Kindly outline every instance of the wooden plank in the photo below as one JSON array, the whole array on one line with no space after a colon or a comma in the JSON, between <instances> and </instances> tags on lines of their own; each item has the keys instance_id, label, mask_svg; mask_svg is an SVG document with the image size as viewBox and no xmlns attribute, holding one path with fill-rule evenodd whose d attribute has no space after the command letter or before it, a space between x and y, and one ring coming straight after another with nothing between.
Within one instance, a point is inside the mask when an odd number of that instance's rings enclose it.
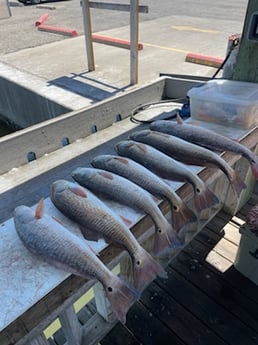
<instances>
[{"instance_id":1,"label":"wooden plank","mask_svg":"<svg viewBox=\"0 0 258 345\"><path fill-rule=\"evenodd\" d=\"M141 298L141 302L153 313L153 316L159 319L181 339L186 344L196 344L200 345L215 344L213 345L227 344L201 322L190 312L184 308L156 284L152 283L144 292Z\"/></svg>"},{"instance_id":2,"label":"wooden plank","mask_svg":"<svg viewBox=\"0 0 258 345\"><path fill-rule=\"evenodd\" d=\"M236 245L238 245L240 240L239 225L238 227L235 223L231 222L230 221L223 226L222 224L224 223L224 219L221 219L218 215L216 218L216 223L214 222L210 222L210 224L208 224L207 228L217 234L218 234L218 228L220 229L220 233L224 233L223 234L224 239L229 241Z\"/></svg>"},{"instance_id":3,"label":"wooden plank","mask_svg":"<svg viewBox=\"0 0 258 345\"><path fill-rule=\"evenodd\" d=\"M134 335L129 329L120 323L119 323L114 326L114 327L101 341L101 345L122 345L120 344L127 345L140 345L142 344Z\"/></svg>"},{"instance_id":4,"label":"wooden plank","mask_svg":"<svg viewBox=\"0 0 258 345\"><path fill-rule=\"evenodd\" d=\"M15 343L19 341L19 345L25 344L30 340L37 336L39 332L43 332L44 329L48 327L51 322L55 320L64 308L74 302L94 284L93 280L88 282L84 279L77 276L72 275L54 289L31 308L18 318L9 326L4 329L0 334L0 345L8 345L11 343Z\"/></svg>"},{"instance_id":5,"label":"wooden plank","mask_svg":"<svg viewBox=\"0 0 258 345\"><path fill-rule=\"evenodd\" d=\"M29 342L28 345L49 345L49 344L45 336L43 335L45 334L41 334L39 335L34 339Z\"/></svg>"},{"instance_id":6,"label":"wooden plank","mask_svg":"<svg viewBox=\"0 0 258 345\"><path fill-rule=\"evenodd\" d=\"M107 10L123 11L130 12L130 5L124 4L114 3L100 2L90 1L89 4L90 8L104 9ZM142 5L138 6L138 12L141 13L148 13L148 6L147 6Z\"/></svg>"},{"instance_id":7,"label":"wooden plank","mask_svg":"<svg viewBox=\"0 0 258 345\"><path fill-rule=\"evenodd\" d=\"M77 314L79 320L81 324L85 324L96 312L96 308L95 301L93 298L90 302L81 309L80 310Z\"/></svg>"},{"instance_id":8,"label":"wooden plank","mask_svg":"<svg viewBox=\"0 0 258 345\"><path fill-rule=\"evenodd\" d=\"M156 281L160 287L166 290L168 294L169 294L183 306L190 311L208 327L210 328L227 343L231 345L239 345L248 344L253 345L257 343L256 338L257 334L245 325L237 318L235 317L224 308L218 305L211 299L174 270L172 269L173 263L172 260L171 266L166 269L169 277L168 280L157 279Z\"/></svg>"},{"instance_id":9,"label":"wooden plank","mask_svg":"<svg viewBox=\"0 0 258 345\"><path fill-rule=\"evenodd\" d=\"M206 242L206 245L198 241L199 235L184 249L191 257L199 262L200 261L204 264L211 270L215 272L220 275L222 279L223 279L230 285L248 298L258 304L257 286L244 276L236 270L232 264L232 262L224 258L217 253L212 250L213 245L209 246ZM207 258L210 253L213 253L213 263L207 260Z\"/></svg>"},{"instance_id":10,"label":"wooden plank","mask_svg":"<svg viewBox=\"0 0 258 345\"><path fill-rule=\"evenodd\" d=\"M12 14L11 13L9 2L8 0L1 0L0 3L0 20L3 19L5 19L11 17Z\"/></svg>"},{"instance_id":11,"label":"wooden plank","mask_svg":"<svg viewBox=\"0 0 258 345\"><path fill-rule=\"evenodd\" d=\"M59 318L60 321L62 326L62 329L67 340L67 345L80 345L81 343L81 335L82 337L81 327L75 312L73 305L70 306L60 313Z\"/></svg>"},{"instance_id":12,"label":"wooden plank","mask_svg":"<svg viewBox=\"0 0 258 345\"><path fill-rule=\"evenodd\" d=\"M139 4L139 0L130 0L130 43L131 41L130 50L130 85L134 85L138 83L138 52L139 30L139 15L138 10Z\"/></svg>"},{"instance_id":13,"label":"wooden plank","mask_svg":"<svg viewBox=\"0 0 258 345\"><path fill-rule=\"evenodd\" d=\"M100 315L96 313L82 328L83 333L81 345L96 345L116 324L118 320L113 320L109 322L106 322Z\"/></svg>"},{"instance_id":14,"label":"wooden plank","mask_svg":"<svg viewBox=\"0 0 258 345\"><path fill-rule=\"evenodd\" d=\"M209 270L202 262L194 259L189 254L182 252L173 261L173 269L177 270L182 276L208 296L218 304L222 306L236 317L240 319L243 323L257 333L258 338L258 311L257 304L246 298L246 296L240 293L225 281L214 271Z\"/></svg>"},{"instance_id":15,"label":"wooden plank","mask_svg":"<svg viewBox=\"0 0 258 345\"><path fill-rule=\"evenodd\" d=\"M102 284L98 282L98 283L94 285L94 291L96 307L97 311L104 319L106 321L112 320L114 317L111 307L104 289Z\"/></svg>"},{"instance_id":16,"label":"wooden plank","mask_svg":"<svg viewBox=\"0 0 258 345\"><path fill-rule=\"evenodd\" d=\"M205 233L202 233L200 237L198 239L204 243L209 243L207 244L212 245L213 251L215 251L219 254L227 259L232 262L234 262L235 257L237 249L237 246L233 243L229 241L222 237L219 239L216 234L212 231L208 230L208 228L207 227Z\"/></svg>"},{"instance_id":17,"label":"wooden plank","mask_svg":"<svg viewBox=\"0 0 258 345\"><path fill-rule=\"evenodd\" d=\"M170 330L160 321L154 317L152 313L142 304L137 301L130 310L127 316L127 320L126 325L129 330L136 336L139 341L145 345L152 345L156 344L169 345L184 345L184 343Z\"/></svg>"},{"instance_id":18,"label":"wooden plank","mask_svg":"<svg viewBox=\"0 0 258 345\"><path fill-rule=\"evenodd\" d=\"M83 18L84 31L85 41L86 50L88 66L88 70L90 71L94 71L95 69L94 53L93 49L92 38L92 29L91 22L90 7L89 0L82 0L81 2L82 6Z\"/></svg>"}]
</instances>

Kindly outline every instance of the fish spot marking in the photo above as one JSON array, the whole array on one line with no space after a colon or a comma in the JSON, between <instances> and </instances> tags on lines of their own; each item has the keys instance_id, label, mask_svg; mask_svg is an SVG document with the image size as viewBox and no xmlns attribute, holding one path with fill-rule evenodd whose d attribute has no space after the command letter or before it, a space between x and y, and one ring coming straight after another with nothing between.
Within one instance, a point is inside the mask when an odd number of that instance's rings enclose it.
<instances>
[{"instance_id":1,"label":"fish spot marking","mask_svg":"<svg viewBox=\"0 0 258 345\"><path fill-rule=\"evenodd\" d=\"M112 180L114 179L114 176L109 172L99 172L99 176L100 175L107 179Z\"/></svg>"},{"instance_id":2,"label":"fish spot marking","mask_svg":"<svg viewBox=\"0 0 258 345\"><path fill-rule=\"evenodd\" d=\"M88 197L86 191L79 187L70 187L68 188L72 191L71 192L81 197L87 198Z\"/></svg>"},{"instance_id":3,"label":"fish spot marking","mask_svg":"<svg viewBox=\"0 0 258 345\"><path fill-rule=\"evenodd\" d=\"M145 145L141 143L139 144L138 145L139 149L145 153L146 151L147 153L147 149L146 145Z\"/></svg>"},{"instance_id":4,"label":"fish spot marking","mask_svg":"<svg viewBox=\"0 0 258 345\"><path fill-rule=\"evenodd\" d=\"M127 159L122 157L119 157L115 158L116 160L123 164L128 164L129 163Z\"/></svg>"}]
</instances>

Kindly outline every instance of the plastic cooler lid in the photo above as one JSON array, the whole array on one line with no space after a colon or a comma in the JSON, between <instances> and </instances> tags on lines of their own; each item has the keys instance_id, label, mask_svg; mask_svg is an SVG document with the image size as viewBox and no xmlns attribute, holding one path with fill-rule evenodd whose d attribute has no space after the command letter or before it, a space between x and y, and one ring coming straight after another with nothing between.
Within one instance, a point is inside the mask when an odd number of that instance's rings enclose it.
<instances>
[{"instance_id":1,"label":"plastic cooler lid","mask_svg":"<svg viewBox=\"0 0 258 345\"><path fill-rule=\"evenodd\" d=\"M188 91L187 95L191 98L197 97L203 99L207 99L217 101L223 101L239 103L248 102L248 103L253 102L258 103L258 84L254 83L246 82L235 81L223 79L215 79L209 81L204 84L194 87Z\"/></svg>"}]
</instances>

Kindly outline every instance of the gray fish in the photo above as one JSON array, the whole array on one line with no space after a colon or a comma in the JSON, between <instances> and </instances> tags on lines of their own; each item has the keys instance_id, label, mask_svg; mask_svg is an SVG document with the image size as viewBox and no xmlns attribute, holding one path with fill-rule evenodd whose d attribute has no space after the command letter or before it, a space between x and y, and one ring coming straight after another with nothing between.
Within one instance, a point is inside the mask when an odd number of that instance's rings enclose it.
<instances>
[{"instance_id":1,"label":"gray fish","mask_svg":"<svg viewBox=\"0 0 258 345\"><path fill-rule=\"evenodd\" d=\"M194 197L195 206L198 211L211 207L218 203L219 201L213 192L211 192L202 180L196 175L190 171L187 167L149 145L136 142L132 140L125 140L116 144L115 147L116 151L121 155L130 158L143 165L161 177L170 180L185 182L189 182L193 186L195 198Z\"/></svg>"},{"instance_id":2,"label":"gray fish","mask_svg":"<svg viewBox=\"0 0 258 345\"><path fill-rule=\"evenodd\" d=\"M15 208L14 215L14 220L17 233L27 249L34 254L43 258L50 264L58 268L83 277L88 279L90 278L97 279L103 286L115 315L123 323L125 323L127 311L137 298L139 294L136 289L130 287L118 277L113 274L102 262L88 245L86 241L73 234L60 223L51 217L43 213L43 199L37 206L36 212L29 207L23 205Z\"/></svg>"},{"instance_id":3,"label":"gray fish","mask_svg":"<svg viewBox=\"0 0 258 345\"><path fill-rule=\"evenodd\" d=\"M182 119L178 116L178 122L163 120L154 121L150 126L151 129L173 135L185 140L213 150L222 152L225 151L233 152L241 155L248 160L249 163L256 180L258 179L258 156L253 152L241 143L208 129L202 127L184 123Z\"/></svg>"},{"instance_id":4,"label":"gray fish","mask_svg":"<svg viewBox=\"0 0 258 345\"><path fill-rule=\"evenodd\" d=\"M72 177L81 185L89 189L96 194L100 194L110 199L128 206L134 209L138 209L149 215L152 219L155 225L156 229L153 252L156 255L163 254L171 248L178 248L178 246L182 246L181 242L177 236L176 232L171 225L163 215L151 196L141 187L127 179L118 175L102 169L88 168L78 168L72 172Z\"/></svg>"},{"instance_id":5,"label":"gray fish","mask_svg":"<svg viewBox=\"0 0 258 345\"><path fill-rule=\"evenodd\" d=\"M172 219L172 223L177 233L184 226L189 223L197 220L196 216L192 210L188 208L182 200L166 182L146 168L140 164L130 159L114 155L99 155L92 160L91 164L96 168L107 170L120 175L130 180L156 196L161 198L165 198L171 205Z\"/></svg>"},{"instance_id":6,"label":"gray fish","mask_svg":"<svg viewBox=\"0 0 258 345\"><path fill-rule=\"evenodd\" d=\"M155 279L157 275L163 277L167 276L165 271L153 257L142 248L129 229L120 218L102 201L87 189L75 183L64 180L58 180L51 184L51 199L54 204L61 212L80 225L81 230L86 239L89 235L96 234L102 238L104 237L107 241L115 244L127 250L132 259L134 270L134 277L135 285L138 289L142 289L145 284Z\"/></svg>"},{"instance_id":7,"label":"gray fish","mask_svg":"<svg viewBox=\"0 0 258 345\"><path fill-rule=\"evenodd\" d=\"M217 154L205 148L168 134L152 130L141 130L143 131L138 131L130 135L130 139L147 144L152 146L171 157L186 164L201 166L211 166L216 167L220 169L224 172L237 196L239 196L241 192L246 186L237 174L234 169L232 169L226 161Z\"/></svg>"}]
</instances>

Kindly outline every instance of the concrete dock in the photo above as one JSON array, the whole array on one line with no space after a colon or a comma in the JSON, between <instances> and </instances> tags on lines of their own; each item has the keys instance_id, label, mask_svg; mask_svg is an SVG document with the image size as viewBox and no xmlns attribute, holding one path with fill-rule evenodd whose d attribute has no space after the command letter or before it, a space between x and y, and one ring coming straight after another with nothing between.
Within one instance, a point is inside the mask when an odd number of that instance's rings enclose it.
<instances>
[{"instance_id":1,"label":"concrete dock","mask_svg":"<svg viewBox=\"0 0 258 345\"><path fill-rule=\"evenodd\" d=\"M143 45L143 50L139 51L139 85L130 86L130 51L125 49L94 43L94 51L96 70L88 73L87 57L84 37L81 26L76 37L68 37L47 32L39 32L33 23L44 13L49 13L49 24L55 24L55 11L63 10L66 2L42 3L38 8L31 6L26 6L26 14L31 25L29 30L24 33L24 46L22 50L12 32L8 36L2 29L3 47L0 53L0 70L1 76L35 92L54 100L58 99L64 108L75 110L127 90L147 83L159 77L159 73L185 74L189 75L212 76L217 69L184 61L188 53L195 53L207 55L222 59L225 58L229 35L242 32L243 22L231 17L227 19L215 19L172 15L139 22L139 40ZM98 32L103 35L126 39L130 38L130 25ZM12 17L0 21L0 25L3 29L11 23L15 24L20 4L16 3L17 7L13 7ZM7 40L16 40L17 50L6 43ZM68 2L76 7L76 11L81 11L79 3L72 0ZM48 6L56 6L55 10L47 10ZM28 38L31 34L31 47L29 47ZM21 21L17 29L21 29ZM77 20L82 21L82 17Z\"/></svg>"}]
</instances>

